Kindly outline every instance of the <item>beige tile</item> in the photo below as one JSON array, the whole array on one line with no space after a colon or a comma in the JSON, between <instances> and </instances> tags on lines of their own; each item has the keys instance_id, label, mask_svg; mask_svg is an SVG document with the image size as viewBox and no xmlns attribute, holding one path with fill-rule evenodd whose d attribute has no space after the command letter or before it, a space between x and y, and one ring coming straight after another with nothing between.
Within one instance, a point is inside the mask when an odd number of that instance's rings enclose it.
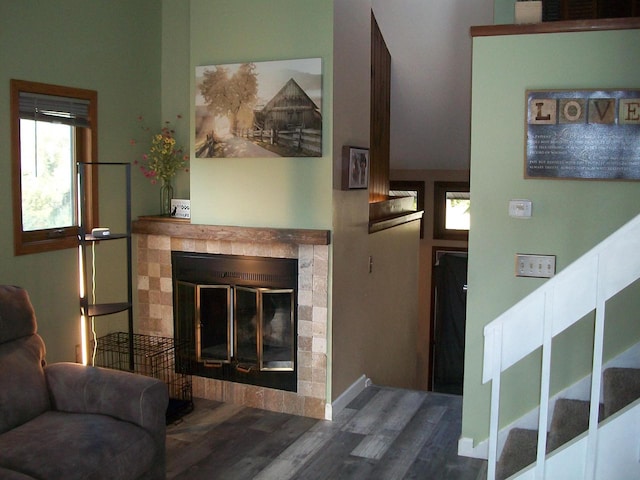
<instances>
[{"instance_id":1,"label":"beige tile","mask_svg":"<svg viewBox=\"0 0 640 480\"><path fill-rule=\"evenodd\" d=\"M148 264L148 275L151 277L160 277L160 264L155 262Z\"/></svg>"},{"instance_id":2,"label":"beige tile","mask_svg":"<svg viewBox=\"0 0 640 480\"><path fill-rule=\"evenodd\" d=\"M172 279L170 278L163 277L161 278L160 279L160 291L165 292L172 292Z\"/></svg>"},{"instance_id":3,"label":"beige tile","mask_svg":"<svg viewBox=\"0 0 640 480\"><path fill-rule=\"evenodd\" d=\"M287 413L295 415L304 416L305 408L305 401L304 397L292 392L283 392L283 404L284 402L283 411Z\"/></svg>"},{"instance_id":4,"label":"beige tile","mask_svg":"<svg viewBox=\"0 0 640 480\"><path fill-rule=\"evenodd\" d=\"M150 307L149 303L139 303L137 307L138 317L144 317L149 318Z\"/></svg>"},{"instance_id":5,"label":"beige tile","mask_svg":"<svg viewBox=\"0 0 640 480\"><path fill-rule=\"evenodd\" d=\"M314 250L313 271L314 269L313 275L319 276L328 277L328 246L315 246Z\"/></svg>"},{"instance_id":6,"label":"beige tile","mask_svg":"<svg viewBox=\"0 0 640 480\"><path fill-rule=\"evenodd\" d=\"M148 292L149 302L150 305L158 306L162 304L162 299L161 292L160 292L156 290L153 290Z\"/></svg>"},{"instance_id":7,"label":"beige tile","mask_svg":"<svg viewBox=\"0 0 640 480\"><path fill-rule=\"evenodd\" d=\"M312 337L305 337L299 336L298 339L298 350L301 352L311 352L313 351L312 346L313 348L313 341Z\"/></svg>"},{"instance_id":8,"label":"beige tile","mask_svg":"<svg viewBox=\"0 0 640 480\"><path fill-rule=\"evenodd\" d=\"M148 278L149 284L148 288L150 291L157 290L155 291L160 291L160 278L156 277L150 277Z\"/></svg>"},{"instance_id":9,"label":"beige tile","mask_svg":"<svg viewBox=\"0 0 640 480\"><path fill-rule=\"evenodd\" d=\"M298 320L301 321L313 321L313 307L309 305L302 305L298 304Z\"/></svg>"},{"instance_id":10,"label":"beige tile","mask_svg":"<svg viewBox=\"0 0 640 480\"><path fill-rule=\"evenodd\" d=\"M284 412L284 391L266 388L264 390L264 408L271 411L280 412Z\"/></svg>"},{"instance_id":11,"label":"beige tile","mask_svg":"<svg viewBox=\"0 0 640 480\"><path fill-rule=\"evenodd\" d=\"M148 275L149 265L150 264L146 261L138 261L137 266L137 274L140 275L144 275L142 276Z\"/></svg>"},{"instance_id":12,"label":"beige tile","mask_svg":"<svg viewBox=\"0 0 640 480\"><path fill-rule=\"evenodd\" d=\"M152 263L159 263L159 259L160 257L159 252L161 251L154 249L149 249L147 252L147 257L149 262Z\"/></svg>"},{"instance_id":13,"label":"beige tile","mask_svg":"<svg viewBox=\"0 0 640 480\"><path fill-rule=\"evenodd\" d=\"M315 369L321 369L326 370L327 364L327 355L324 353L318 353L314 352L312 355L312 368Z\"/></svg>"},{"instance_id":14,"label":"beige tile","mask_svg":"<svg viewBox=\"0 0 640 480\"><path fill-rule=\"evenodd\" d=\"M160 250L158 254L158 260L161 265L165 265L170 266L171 264L171 250Z\"/></svg>"},{"instance_id":15,"label":"beige tile","mask_svg":"<svg viewBox=\"0 0 640 480\"><path fill-rule=\"evenodd\" d=\"M301 367L312 367L313 361L313 356L311 351L298 351L297 357L298 359L298 366Z\"/></svg>"},{"instance_id":16,"label":"beige tile","mask_svg":"<svg viewBox=\"0 0 640 480\"><path fill-rule=\"evenodd\" d=\"M313 369L310 367L298 367L298 370L297 375L298 381L311 382L313 381Z\"/></svg>"},{"instance_id":17,"label":"beige tile","mask_svg":"<svg viewBox=\"0 0 640 480\"><path fill-rule=\"evenodd\" d=\"M137 294L138 292L138 302L141 303L148 304L149 302L149 292L148 290L138 289Z\"/></svg>"},{"instance_id":18,"label":"beige tile","mask_svg":"<svg viewBox=\"0 0 640 480\"><path fill-rule=\"evenodd\" d=\"M313 418L324 419L325 415L325 403L323 399L313 398L305 398L304 412L304 416Z\"/></svg>"},{"instance_id":19,"label":"beige tile","mask_svg":"<svg viewBox=\"0 0 640 480\"><path fill-rule=\"evenodd\" d=\"M298 302L300 306L313 306L313 292L310 290L299 290L298 293Z\"/></svg>"},{"instance_id":20,"label":"beige tile","mask_svg":"<svg viewBox=\"0 0 640 480\"><path fill-rule=\"evenodd\" d=\"M312 382L310 381L303 381L299 379L298 378L297 392L299 395L304 396L311 396L312 394Z\"/></svg>"},{"instance_id":21,"label":"beige tile","mask_svg":"<svg viewBox=\"0 0 640 480\"><path fill-rule=\"evenodd\" d=\"M217 254L215 253L220 253L220 241L208 240L206 242L206 253Z\"/></svg>"},{"instance_id":22,"label":"beige tile","mask_svg":"<svg viewBox=\"0 0 640 480\"><path fill-rule=\"evenodd\" d=\"M265 403L265 395L264 388L260 387L252 386L247 386L245 393L244 400L243 404L249 407L255 408L264 409Z\"/></svg>"},{"instance_id":23,"label":"beige tile","mask_svg":"<svg viewBox=\"0 0 640 480\"><path fill-rule=\"evenodd\" d=\"M325 381L321 382L312 382L311 385L311 394L308 396L315 398L324 400L326 396L326 386L324 382Z\"/></svg>"},{"instance_id":24,"label":"beige tile","mask_svg":"<svg viewBox=\"0 0 640 480\"><path fill-rule=\"evenodd\" d=\"M326 353L327 351L327 342L326 338L322 337L313 337L312 342L312 352L315 353Z\"/></svg>"},{"instance_id":25,"label":"beige tile","mask_svg":"<svg viewBox=\"0 0 640 480\"><path fill-rule=\"evenodd\" d=\"M302 337L312 337L313 335L313 322L309 321L302 320L301 321L299 317L298 324L298 335Z\"/></svg>"},{"instance_id":26,"label":"beige tile","mask_svg":"<svg viewBox=\"0 0 640 480\"><path fill-rule=\"evenodd\" d=\"M168 306L172 308L173 302L173 293L171 292L161 292L161 299L160 301L162 305Z\"/></svg>"},{"instance_id":27,"label":"beige tile","mask_svg":"<svg viewBox=\"0 0 640 480\"><path fill-rule=\"evenodd\" d=\"M138 276L137 289L142 290L148 291L149 289L149 278L147 275Z\"/></svg>"}]
</instances>

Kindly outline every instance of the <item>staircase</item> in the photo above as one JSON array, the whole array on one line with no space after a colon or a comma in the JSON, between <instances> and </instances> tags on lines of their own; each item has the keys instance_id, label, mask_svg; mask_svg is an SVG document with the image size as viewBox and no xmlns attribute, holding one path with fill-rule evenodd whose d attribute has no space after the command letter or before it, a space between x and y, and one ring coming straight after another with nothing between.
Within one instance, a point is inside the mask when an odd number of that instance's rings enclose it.
<instances>
[{"instance_id":1,"label":"staircase","mask_svg":"<svg viewBox=\"0 0 640 480\"><path fill-rule=\"evenodd\" d=\"M547 434L547 454L551 453L588 430L589 425L590 401L584 400L561 398L556 401L549 430ZM603 401L600 405L598 417L600 423L633 402L640 398L640 368L607 368L603 374ZM536 461L538 440L538 430L519 428L512 428L509 433L496 468L496 479L504 480L532 464Z\"/></svg>"},{"instance_id":2,"label":"staircase","mask_svg":"<svg viewBox=\"0 0 640 480\"><path fill-rule=\"evenodd\" d=\"M640 478L640 399L640 369L603 368L607 302L632 284L640 285L640 218L639 214L613 234L487 325L484 330L483 383L491 382L491 397L489 427L487 480L511 478L521 479L604 480ZM594 334L591 349L591 372L586 402L566 399L550 399L553 339L589 314L594 314ZM501 384L503 372L537 350L541 355L537 430L512 429L499 458ZM628 337L630 345L640 340ZM626 306L627 313L634 311L633 307Z\"/></svg>"}]
</instances>

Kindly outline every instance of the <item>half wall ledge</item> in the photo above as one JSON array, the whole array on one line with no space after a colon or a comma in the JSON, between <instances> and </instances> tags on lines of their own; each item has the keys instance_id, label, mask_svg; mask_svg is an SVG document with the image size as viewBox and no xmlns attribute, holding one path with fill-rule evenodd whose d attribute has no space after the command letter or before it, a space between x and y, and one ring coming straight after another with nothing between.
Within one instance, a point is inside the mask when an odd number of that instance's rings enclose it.
<instances>
[{"instance_id":1,"label":"half wall ledge","mask_svg":"<svg viewBox=\"0 0 640 480\"><path fill-rule=\"evenodd\" d=\"M174 237L190 238L200 240L213 240L233 242L272 243L280 243L302 245L329 245L331 241L331 232L327 230L303 229L291 229L255 227L224 226L191 224L189 219L179 219L161 216L142 216L132 223L132 232L137 234L164 235Z\"/></svg>"}]
</instances>

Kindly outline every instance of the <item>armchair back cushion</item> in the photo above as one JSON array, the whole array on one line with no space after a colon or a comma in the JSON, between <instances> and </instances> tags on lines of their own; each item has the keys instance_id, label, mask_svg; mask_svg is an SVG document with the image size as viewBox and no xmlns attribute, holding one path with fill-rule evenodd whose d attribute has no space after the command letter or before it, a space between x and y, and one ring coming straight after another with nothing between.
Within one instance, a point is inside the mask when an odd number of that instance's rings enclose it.
<instances>
[{"instance_id":1,"label":"armchair back cushion","mask_svg":"<svg viewBox=\"0 0 640 480\"><path fill-rule=\"evenodd\" d=\"M0 286L0 434L5 432L34 418L50 408L49 396L43 369L45 353L44 343L36 331L36 323L34 311L26 291L18 287L8 286Z\"/></svg>"}]
</instances>

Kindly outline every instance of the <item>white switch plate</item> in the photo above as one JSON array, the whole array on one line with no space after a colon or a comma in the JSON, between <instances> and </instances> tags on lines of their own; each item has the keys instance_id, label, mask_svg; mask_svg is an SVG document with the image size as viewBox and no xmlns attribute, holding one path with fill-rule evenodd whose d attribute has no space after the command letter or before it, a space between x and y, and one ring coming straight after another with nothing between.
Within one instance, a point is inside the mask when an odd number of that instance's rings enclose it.
<instances>
[{"instance_id":1,"label":"white switch plate","mask_svg":"<svg viewBox=\"0 0 640 480\"><path fill-rule=\"evenodd\" d=\"M532 203L530 200L522 199L515 199L509 201L509 214L511 217L524 218L531 218L532 214Z\"/></svg>"},{"instance_id":2,"label":"white switch plate","mask_svg":"<svg viewBox=\"0 0 640 480\"><path fill-rule=\"evenodd\" d=\"M517 277L552 278L555 274L555 269L556 257L553 255L516 254L516 258L515 273Z\"/></svg>"}]
</instances>

